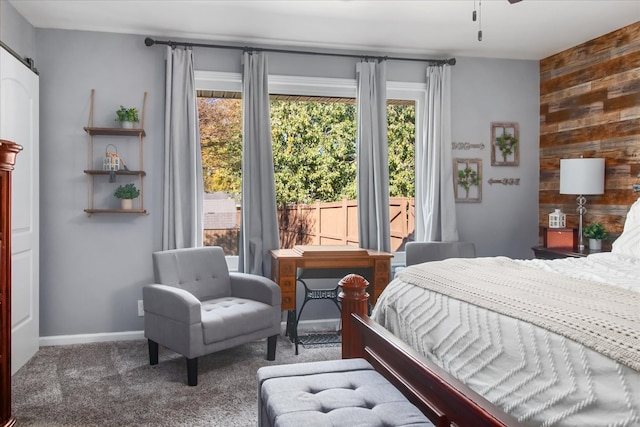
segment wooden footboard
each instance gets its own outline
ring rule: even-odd
[[[368,317],[366,287],[368,283],[362,276],[350,275],[341,280],[342,322],[343,335],[342,358],[363,357],[391,382],[438,427],[453,426],[465,427],[500,426],[523,426],[517,420],[489,402],[473,390],[408,346],[376,322]]]

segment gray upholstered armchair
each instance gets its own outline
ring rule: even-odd
[[[405,246],[406,266],[431,261],[437,261],[452,258],[475,258],[475,247],[473,243],[467,242],[456,241],[454,242],[407,242]]]
[[[281,291],[276,283],[261,276],[241,273],[229,273],[223,250],[219,247],[203,247],[162,251],[153,253],[152,257],[156,284],[143,286],[145,336],[148,340],[150,362],[153,366],[158,363],[158,344],[185,356],[187,361],[188,385],[197,386],[197,357],[259,339],[268,338],[267,359],[274,361],[277,337],[280,333],[281,309]]]

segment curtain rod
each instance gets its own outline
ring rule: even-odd
[[[334,53],[310,51],[303,51],[283,49],[261,48],[250,47],[246,46],[242,47],[238,46],[222,45],[198,43],[180,42],[155,40],[149,37],[145,37],[145,45],[149,47],[155,44],[171,46],[173,48],[178,46],[189,47],[198,47],[241,50],[246,51],[259,51],[290,54],[317,55],[340,57],[369,59],[426,62],[432,65],[456,65],[456,58],[440,59],[425,59],[400,57],[378,56]]]

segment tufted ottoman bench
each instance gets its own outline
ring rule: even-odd
[[[354,427],[433,426],[433,424],[388,381],[381,375],[364,359],[345,359],[341,360],[261,367],[257,372],[258,386],[258,427]]]

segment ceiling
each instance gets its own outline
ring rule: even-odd
[[[538,60],[640,20],[640,0],[525,0],[512,4],[506,0],[389,0],[293,0],[287,1],[255,0],[249,1],[181,0],[8,0],[34,27],[138,34],[162,40],[182,38],[195,42],[223,43],[296,49],[340,49],[373,54],[398,54],[437,58],[460,56]],[[481,21],[471,21],[474,7],[478,10]],[[482,41],[478,41],[479,22],[483,33]]]

